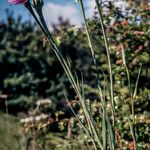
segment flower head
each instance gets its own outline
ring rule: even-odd
[[[16,4],[22,4],[28,1],[29,0],[8,0],[9,3]]]

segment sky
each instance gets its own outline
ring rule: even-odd
[[[45,4],[43,8],[43,13],[49,29],[51,29],[52,22],[53,23],[57,23],[58,21],[58,17],[62,16],[64,20],[65,19],[68,19],[72,25],[76,25],[79,26],[81,25],[83,21],[81,11],[79,5],[79,3],[75,3],[75,0],[43,0]],[[15,17],[16,17],[21,14],[23,21],[29,19],[29,18],[31,19],[32,17],[23,5],[11,5],[6,1],[8,0],[0,0],[0,20],[4,20],[6,19],[6,15],[5,10],[8,8],[13,11],[14,18]],[[94,0],[83,0],[86,12],[86,16],[90,19],[93,15],[94,14],[95,2]],[[125,5],[124,0],[118,0],[118,2],[116,1],[117,2],[116,5],[120,5],[122,9]]]
[[[82,21],[81,13],[80,9],[79,4],[75,3],[74,0],[44,0],[45,4],[43,10],[44,15],[47,23],[50,28],[52,23],[57,23],[58,21],[58,17],[62,16],[65,19],[69,19],[71,24],[75,25],[80,26],[83,20]],[[6,19],[6,15],[5,10],[8,8],[13,11],[14,14],[12,14],[16,17],[19,15],[23,16],[23,20],[25,20],[29,18],[29,17],[31,18],[30,14],[29,13],[24,7],[23,5],[11,5],[6,1],[8,0],[0,0],[0,7],[1,5],[0,14],[0,20],[4,20]],[[92,16],[94,12],[93,11],[95,6],[93,2],[95,2],[92,0],[88,0],[85,5],[87,16],[90,17]]]

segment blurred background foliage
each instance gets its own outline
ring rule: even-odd
[[[82,111],[77,103],[78,103],[77,98],[62,68],[47,41],[37,26],[29,20],[29,21],[22,22],[21,15],[16,19],[11,15],[11,11],[7,10],[7,19],[4,21],[0,21],[0,110],[3,112],[7,110],[10,114],[22,116],[28,116],[35,109],[37,100],[47,98],[51,100],[53,104],[50,109],[43,110],[37,113],[47,112],[53,120],[49,130],[53,131],[68,132],[69,128],[68,126],[73,115],[66,103],[64,95],[64,91],[68,93],[68,98],[72,103],[75,99],[75,109],[82,117]],[[124,46],[126,55],[126,61],[131,77],[131,88],[134,89],[140,66],[142,65],[142,71],[140,77],[137,94],[135,101],[136,126],[138,137],[139,145],[141,149],[150,149],[148,145],[150,142],[150,115],[149,111],[150,105],[150,70],[149,66],[150,58],[150,6],[148,5],[148,1],[144,0],[137,1],[127,0],[128,5],[124,12],[119,9],[113,2],[103,1],[102,5],[105,12],[103,15],[111,53],[111,60],[113,64],[113,71],[116,109],[118,122],[117,121],[118,131],[121,135],[121,139],[125,139],[128,143],[124,143],[130,149],[132,149],[131,135],[129,133],[129,125],[127,125],[127,118],[124,116],[125,112],[130,112],[130,96],[125,68],[123,64],[121,49],[121,43]],[[59,23],[53,25],[53,34],[57,43],[61,50],[62,55],[68,60],[73,71],[75,71],[78,77],[81,78],[82,73],[86,89],[85,94],[86,98],[90,100],[92,105],[95,110],[95,117],[97,113],[99,104],[97,96],[95,96],[96,78],[95,80],[96,72],[87,42],[85,31],[83,27],[78,28],[69,24],[69,20],[63,20],[62,16],[59,19]],[[98,62],[100,75],[101,73],[101,67],[106,75],[108,75],[108,67],[104,44],[97,16],[97,11],[92,19],[88,19],[89,27],[94,45],[96,56]],[[102,86],[104,84],[104,78],[101,74],[100,78]],[[76,127],[72,132],[77,133]],[[60,138],[57,142],[61,143]]]

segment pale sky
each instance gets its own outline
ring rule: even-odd
[[[59,15],[60,16],[61,16],[65,19],[69,19],[70,23],[77,26],[81,25],[82,21],[82,17],[80,9],[79,4],[75,3],[74,0],[44,0],[45,4],[43,10],[44,15],[46,19],[46,21],[49,27],[50,27],[52,23],[57,23]],[[16,17],[19,15],[23,16],[23,20],[25,20],[29,18],[30,17],[29,12],[22,6],[24,5],[13,5],[13,6],[8,3],[7,0],[0,0],[0,7],[1,5],[0,14],[0,20],[5,20],[6,17],[4,9],[8,8],[14,12],[14,16]],[[93,0],[83,0],[85,5],[86,10],[86,14],[88,18],[92,17],[94,13],[95,3],[95,1]],[[122,4],[120,3],[124,0],[120,0],[119,4]]]
[[[45,4],[43,10],[44,15],[49,26],[52,24],[50,23],[57,23],[59,15],[60,16],[61,16],[65,19],[69,19],[71,24],[78,25],[80,25],[82,21],[81,12],[78,4],[75,3],[74,0],[44,0]],[[11,10],[13,10],[14,16],[17,17],[18,15],[22,15],[24,20],[26,20],[30,16],[28,12],[23,6],[24,5],[13,5],[13,6],[8,3],[7,0],[0,0],[0,7],[1,5],[0,14],[0,20],[5,20],[6,16],[5,11],[6,8],[8,8]],[[91,0],[87,0],[86,4],[85,8],[86,7],[87,16],[90,17],[92,16],[94,7],[93,2],[95,1]]]

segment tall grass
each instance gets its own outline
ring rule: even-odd
[[[93,62],[95,66],[97,74],[96,78],[97,82],[98,95],[100,99],[102,106],[102,118],[101,116],[102,122],[101,121],[102,127],[101,132],[97,129],[95,121],[92,115],[91,110],[86,102],[83,83],[83,78],[80,82],[77,76],[71,70],[69,62],[65,59],[61,53],[59,48],[56,43],[47,26],[42,12],[43,2],[42,0],[38,1],[36,2],[38,3],[33,3],[33,8],[31,5],[29,1],[25,4],[25,6],[30,12],[47,38],[53,50],[56,55],[66,74],[74,90],[79,98],[86,120],[86,124],[83,123],[70,105],[70,107],[73,113],[79,122],[85,132],[92,143],[95,150],[99,149],[103,150],[112,149],[110,150],[115,150],[117,147],[117,143],[115,133],[116,132],[115,127],[115,109],[114,98],[113,81],[112,68],[110,52],[109,45],[107,38],[107,36],[103,20],[102,10],[98,0],[95,0],[95,2],[98,12],[99,15],[100,29],[102,31],[105,47],[108,62],[109,70],[109,79],[107,79],[106,75],[103,73],[104,78],[105,76],[106,87],[102,87],[100,83],[100,81],[99,72],[95,55],[94,48],[92,40],[89,29],[85,11],[84,4],[82,0],[78,0],[81,10],[84,21],[86,32],[88,44],[91,51],[91,57],[93,58]],[[134,129],[134,101],[131,102],[133,119],[132,122],[128,117],[128,123],[129,121],[130,128],[134,143],[134,149],[136,149],[136,141]],[[112,117],[110,117],[109,112],[106,108],[106,99],[105,101],[106,93],[106,88],[109,92],[109,98],[110,100]],[[127,74],[128,80],[128,84],[131,91],[130,78],[129,71],[125,62],[125,54],[123,48],[122,50],[122,55]],[[140,68],[139,73],[135,87],[134,93],[131,92],[131,96],[133,101],[136,95],[138,83],[140,75],[141,70]],[[67,100],[67,95],[66,98]]]
[[[128,81],[128,86],[130,91],[131,107],[132,120],[127,116],[130,115],[126,113],[125,115],[128,117],[128,121],[130,128],[130,130],[134,144],[134,149],[137,149],[137,142],[136,133],[135,124],[136,124],[135,122],[134,103],[137,93],[137,89],[139,81],[140,75],[141,75],[142,65],[140,67],[138,71],[138,74],[134,89],[135,90],[132,90],[131,85],[131,79],[128,67],[126,63],[126,59],[125,50],[123,46],[123,44],[121,44],[122,56],[123,64],[125,68],[126,73]]]
[[[115,115],[114,102],[114,98],[113,83],[112,68],[110,53],[109,44],[108,45],[107,35],[105,31],[105,29],[103,21],[103,17],[101,7],[98,1],[99,0],[95,0],[96,5],[98,12],[99,16],[99,20],[101,27],[102,32],[105,45],[105,47],[107,55],[109,70],[109,75],[110,87],[109,92],[110,90],[110,95],[111,105],[112,113],[113,121],[113,125],[115,125]]]
[[[92,139],[93,144],[95,148],[96,149],[97,149],[96,145],[98,145],[99,148],[103,149],[103,147],[99,137],[98,132],[96,128],[91,115],[90,114],[85,101],[84,97],[82,95],[80,86],[76,80],[75,76],[74,75],[71,71],[70,67],[67,60],[65,60],[65,59],[60,52],[60,51],[55,42],[46,25],[45,21],[43,17],[42,11],[39,10],[42,8],[37,7],[37,9],[35,9],[40,19],[39,21],[35,15],[32,16],[36,19],[34,20],[38,20],[37,22],[47,38],[55,53],[59,61],[64,69],[68,78],[76,93],[79,98],[81,104],[84,111],[85,117],[87,121],[88,128],[85,129],[87,129],[86,132],[88,131],[88,135],[90,139]],[[33,9],[30,4],[31,3],[27,3],[26,5],[27,9],[31,12],[32,15],[34,13]],[[93,135],[94,135],[94,137],[90,136]],[[96,144],[95,142],[96,139]]]

